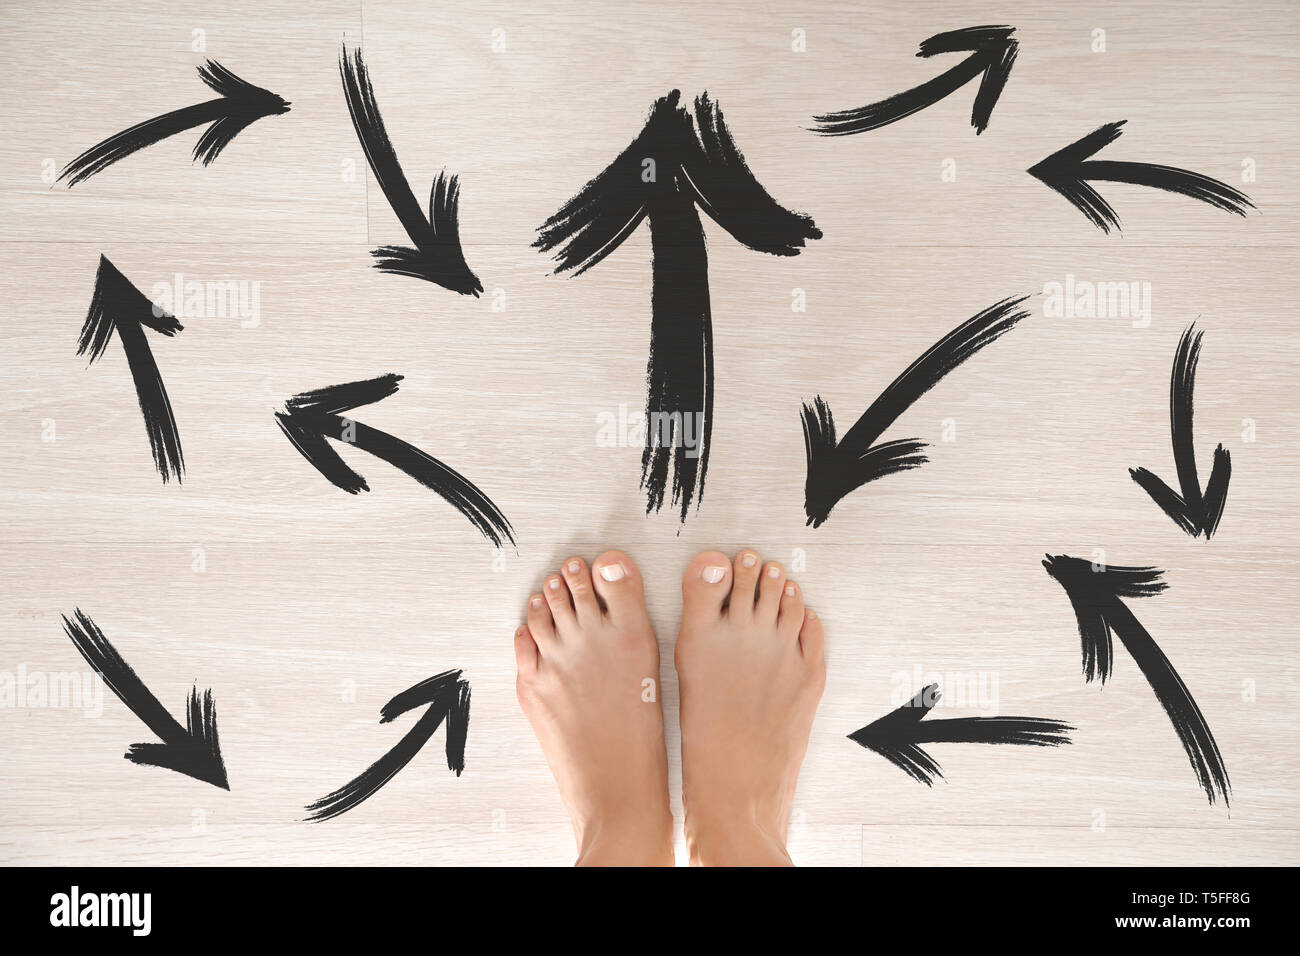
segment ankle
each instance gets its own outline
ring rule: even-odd
[[[684,822],[685,837],[691,866],[793,866],[786,848],[785,827],[779,819],[744,810],[726,814],[692,813],[688,808]]]
[[[675,862],[671,811],[667,808],[666,794],[663,809],[632,812],[617,812],[596,815],[585,821],[574,824],[579,851],[575,866],[673,866]]]

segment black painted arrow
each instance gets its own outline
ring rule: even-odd
[[[1111,181],[1145,186],[1181,194],[1243,217],[1255,206],[1245,194],[1221,182],[1197,173],[1173,167],[1145,163],[1090,160],[1091,156],[1119,137],[1126,121],[1122,120],[1101,127],[1074,143],[1054,153],[1028,170],[1030,174],[1064,197],[1106,234],[1113,228],[1120,232],[1120,220],[1114,210],[1088,182]]]
[[[1231,472],[1231,458],[1221,443],[1216,447],[1210,478],[1202,495],[1196,464],[1193,437],[1193,402],[1195,378],[1203,333],[1194,331],[1194,323],[1183,332],[1175,357],[1170,382],[1170,415],[1172,442],[1181,495],[1146,468],[1130,469],[1131,478],[1187,533],[1195,538],[1203,533],[1207,540],[1214,534],[1223,513]]]
[[[987,127],[994,107],[1006,83],[1018,53],[1019,42],[1011,37],[1016,28],[1005,26],[978,26],[938,34],[921,42],[917,57],[928,57],[940,54],[971,51],[971,55],[941,75],[917,87],[862,107],[815,116],[813,132],[828,136],[852,135],[879,128],[905,118],[938,102],[982,74],[971,116],[971,122],[978,135]]]
[[[1020,308],[1028,296],[1002,301],[967,320],[926,351],[887,387],[837,444],[834,419],[826,402],[818,394],[812,404],[803,403],[802,416],[807,462],[805,501],[808,525],[819,527],[842,498],[864,484],[887,475],[918,467],[930,459],[920,452],[928,445],[918,439],[898,440],[872,445],[899,416],[949,372],[1011,329],[1031,313]]]
[[[77,355],[89,354],[89,365],[102,356],[115,331],[122,345],[135,386],[155,465],[165,484],[172,475],[180,483],[184,470],[184,461],[175,417],[159,370],[143,330],[147,328],[171,338],[184,328],[174,316],[158,308],[125,277],[105,256],[101,255],[91,304],[80,334]]]
[[[641,484],[647,491],[647,513],[661,509],[668,491],[669,468],[672,464],[671,503],[679,507],[682,521],[702,496],[708,467],[713,419],[713,347],[706,244],[696,204],[745,247],[775,255],[796,256],[807,240],[822,236],[810,217],[779,206],[756,179],[740,153],[718,107],[704,94],[694,100],[698,137],[691,116],[679,105],[680,92],[675,90],[655,103],[643,130],[617,158],[541,226],[534,246],[546,252],[557,248],[555,272],[583,273],[612,253],[645,220],[649,222],[652,248],[652,313],[648,381],[646,444],[643,454]]]
[[[458,222],[459,183],[456,176],[441,172],[432,185],[427,218],[401,167],[381,116],[360,50],[354,50],[350,58],[344,45],[340,58],[340,73],[352,122],[369,164],[389,203],[415,247],[383,246],[372,251],[375,267],[382,271],[426,280],[463,295],[478,296],[483,290],[480,280],[468,266],[461,247]]]
[[[210,60],[196,69],[205,84],[219,94],[218,98],[168,113],[140,123],[97,144],[84,152],[65,167],[57,179],[70,178],[67,186],[71,187],[135,152],[188,129],[211,123],[194,148],[193,158],[206,166],[211,164],[236,135],[260,118],[289,112],[290,104],[274,93],[248,83],[215,61]]]
[[[372,379],[331,386],[298,394],[287,401],[285,411],[275,413],[281,429],[299,452],[333,484],[352,494],[371,490],[363,477],[348,466],[330,446],[327,438],[350,444],[398,468],[445,499],[499,548],[503,538],[515,544],[512,526],[494,503],[468,479],[422,450],[387,433],[344,417],[340,413],[382,400],[395,393],[403,376],[392,373]]]
[[[1106,567],[1096,570],[1091,562],[1077,557],[1047,555],[1043,563],[1049,574],[1063,587],[1075,611],[1081,641],[1084,676],[1088,683],[1097,678],[1103,685],[1111,674],[1113,663],[1112,635],[1119,638],[1147,680],[1174,727],[1201,786],[1212,805],[1218,793],[1227,805],[1231,786],[1220,750],[1197,704],[1170,661],[1121,598],[1139,598],[1161,593],[1168,585],[1161,578],[1163,571],[1153,567]]]
[[[969,743],[1052,746],[1071,743],[1068,734],[1075,727],[1059,721],[1045,718],[1009,716],[952,718],[921,721],[937,703],[941,696],[936,683],[922,689],[914,698],[878,720],[848,735],[849,739],[886,758],[920,783],[931,786],[935,777],[944,778],[940,766],[920,745],[930,743]]]
[[[470,706],[470,684],[461,678],[462,670],[451,670],[427,679],[398,694],[382,708],[380,722],[386,723],[414,708],[429,705],[414,727],[394,747],[365,771],[339,789],[308,805],[308,822],[317,822],[333,818],[357,806],[375,793],[407,765],[431,738],[445,719],[447,723],[445,751],[449,769],[459,777],[463,770]]]
[[[72,619],[63,616],[64,629],[76,648],[112,691],[163,743],[134,743],[123,757],[143,766],[156,766],[184,774],[226,790],[230,790],[219,743],[214,700],[210,688],[200,698],[195,684],[187,701],[187,724],[183,727],[170,714],[127,664],[89,616],[77,608]]]

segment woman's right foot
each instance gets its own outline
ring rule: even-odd
[[[746,550],[731,560],[715,550],[699,555],[684,572],[682,622],[675,653],[680,692],[685,833],[692,863],[711,865],[790,865],[785,847],[790,808],[816,710],[825,682],[822,623],[805,607],[799,587],[786,579],[780,564],[762,562],[757,552]]]

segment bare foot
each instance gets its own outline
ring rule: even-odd
[[[529,597],[526,625],[515,632],[518,699],[540,743],[572,820],[578,845],[578,865],[674,865],[662,708],[659,701],[659,649],[648,619],[640,574],[627,555],[611,550],[594,561],[595,577],[581,558],[566,559],[559,574],[549,575],[541,593]]]
[[[754,551],[742,551],[733,561],[713,550],[697,556],[684,573],[682,623],[675,654],[680,689],[685,830],[692,863],[708,865],[791,865],[785,844],[790,810],[813,719],[825,682],[822,626],[811,611],[804,609],[801,592],[776,563],[763,564]]]

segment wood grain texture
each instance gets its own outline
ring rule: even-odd
[[[797,796],[791,848],[798,863],[1300,863],[1300,685],[1294,648],[1297,434],[1295,313],[1300,222],[1300,12],[1279,0],[1234,13],[1212,3],[890,4],[665,3],[600,11],[585,3],[434,5],[415,1],[262,3],[75,4],[0,11],[7,95],[0,103],[0,278],[5,530],[0,552],[0,672],[83,670],[58,616],[81,606],[174,714],[192,683],[214,689],[232,792],[120,759],[147,731],[111,696],[94,720],[74,708],[0,708],[0,863],[568,863],[572,847],[564,811],[515,697],[511,636],[527,595],[566,555],[623,547],[641,564],[661,645],[674,795],[680,788],[674,646],[681,569],[700,549],[753,547],[790,567],[827,626],[829,678]],[[645,517],[637,447],[602,447],[599,416],[642,408],[649,329],[649,239],[643,230],[587,275],[557,279],[530,244],[539,225],[636,135],[652,100],[673,88],[715,96],[753,170],[777,200],[814,216],[826,237],[789,260],[745,250],[707,221],[717,374],[715,439],[703,507],[682,528],[669,512]],[[821,393],[845,427],[923,349],[980,308],[1022,293],[1035,314],[923,397],[884,437],[932,441],[930,464],[852,493],[817,531],[805,527],[799,402]],[[1168,568],[1169,592],[1132,606],[1186,680],[1220,743],[1234,787],[1231,811],[1208,805],[1151,690],[1123,652],[1105,689],[1084,684],[1070,602],[1039,565],[1045,551]],[[74,353],[101,252],[143,291],[172,278],[260,282],[259,322],[214,314],[185,319],[180,336],[150,340],[175,410],[188,466],[184,484],[163,486],[153,469],[129,374],[117,344],[92,368]],[[520,549],[500,555],[438,497],[377,460],[348,456],[373,489],[354,498],[327,484],[281,436],[272,414],[294,392],[390,372],[406,375],[397,394],[355,416],[425,448],[475,481],[516,526]],[[390,134],[417,196],[443,167],[462,176],[461,239],[487,294],[476,300],[370,268],[371,245],[406,241],[360,155],[337,76],[342,39],[361,43]],[[995,685],[997,711],[1065,719],[1079,728],[1070,748],[933,746],[947,779],[928,790],[845,738],[937,674]],[[144,150],[71,190],[49,187],[41,173],[131,123],[208,97],[192,69],[208,55],[293,102],[292,112],[254,123],[206,170],[189,162],[196,131]],[[913,56],[933,32],[988,22],[1015,24],[1023,50],[985,135],[968,126],[973,87],[884,130],[830,141],[807,133],[812,114],[858,106],[927,80],[956,60]],[[1171,194],[1102,183],[1126,230],[1109,239],[1024,170],[1099,124],[1130,121],[1104,156],[1192,168],[1247,191],[1261,211],[1243,220]],[[336,822],[307,826],[302,806],[347,781],[393,745],[409,724],[379,725],[379,707],[397,691],[447,668],[463,668],[474,689],[465,775],[446,772],[439,737],[377,796]],[[1211,543],[1185,537],[1127,476],[1139,464],[1172,481],[1167,378],[1180,332],[1194,319],[1205,332],[1195,410],[1202,478],[1216,442],[1232,450],[1234,473],[1221,529]],[[1151,322],[1044,315],[1045,283],[1082,280],[1150,283]],[[806,30],[807,52],[790,51],[793,29]],[[1090,51],[1095,28],[1106,30],[1107,52]],[[981,712],[944,706],[935,718]]]

